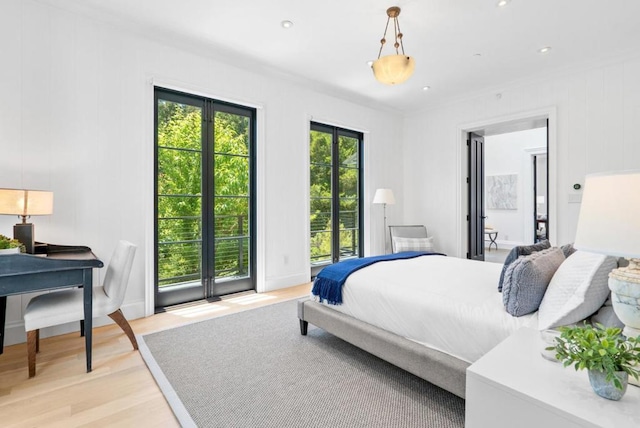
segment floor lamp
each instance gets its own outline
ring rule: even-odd
[[[387,249],[387,240],[386,238],[387,234],[387,230],[386,219],[387,221],[386,212],[386,206],[395,204],[395,199],[393,193],[391,189],[386,189],[382,188],[376,190],[373,201],[373,204],[383,204],[384,218],[383,234],[384,238],[384,252],[386,255]]]

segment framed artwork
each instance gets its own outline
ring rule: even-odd
[[[504,175],[486,176],[486,203],[488,209],[503,210],[517,210],[517,174],[512,174],[508,175]]]

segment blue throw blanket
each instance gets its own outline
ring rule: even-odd
[[[408,259],[426,255],[445,255],[440,253],[417,251],[408,251],[392,254],[351,259],[327,266],[321,270],[314,280],[312,291],[313,295],[319,296],[320,300],[335,305],[342,303],[342,287],[349,275],[358,270],[377,262],[401,259]]]

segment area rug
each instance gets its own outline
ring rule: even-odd
[[[308,336],[300,335],[296,304],[294,300],[145,335],[139,337],[141,353],[182,426],[219,427],[426,427],[450,428],[464,426],[464,400],[341,340],[309,324]]]

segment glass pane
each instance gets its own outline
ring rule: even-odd
[[[249,237],[234,237],[215,238],[215,279],[228,278],[233,278],[248,277],[249,273]]]
[[[162,100],[158,100],[158,146],[187,149],[201,150],[202,130],[202,112],[201,108],[169,101]]]
[[[346,167],[357,168],[358,166],[358,139],[350,137],[339,136],[339,160],[340,166]]]
[[[310,134],[310,164],[320,164],[331,165],[331,159],[332,135],[326,132],[314,131],[312,130]]]
[[[249,226],[250,165],[249,153],[250,135],[250,121],[248,117],[226,112],[216,111],[214,129],[214,211],[215,251],[215,278],[220,279],[248,277],[250,264],[249,255]]]
[[[187,196],[181,196],[166,195],[157,197],[158,209],[158,219],[174,217],[201,217],[201,198],[199,195]]]
[[[214,151],[218,153],[242,155],[248,156],[249,152],[250,132],[250,121],[249,117],[224,112],[216,111],[214,123]]]
[[[158,148],[158,194],[162,195],[171,194],[185,194],[198,195],[201,191],[201,152],[190,151],[186,151],[171,149]]]
[[[331,166],[311,165],[310,170],[310,195],[313,197],[331,197]]]
[[[216,238],[234,236],[248,235],[249,227],[249,199],[246,197],[220,197],[215,199],[215,234]]]
[[[202,262],[201,258],[202,232],[201,192],[202,160],[201,148],[202,130],[202,110],[197,107],[159,99],[157,133],[158,145],[157,166],[158,170],[157,183],[158,192],[157,203],[158,286],[163,287],[191,282],[199,282],[201,278]]]
[[[331,199],[320,199],[312,198],[310,201],[310,214],[311,232],[322,231],[331,231],[332,227],[331,222]]]
[[[359,256],[358,251],[358,229],[350,229],[346,230],[340,230],[340,249],[339,256],[340,260],[351,258]]]
[[[315,233],[311,233],[310,245],[311,253],[311,263],[316,263],[331,262],[332,259],[331,254],[331,246],[332,248],[331,239],[332,235],[331,232],[319,232]]]
[[[358,201],[355,199],[340,199],[340,209],[339,213],[340,227],[342,229],[350,229],[359,227],[358,216]]]
[[[358,170],[356,169],[339,168],[339,191],[340,197],[358,198]]]
[[[202,236],[201,225],[201,217],[178,217],[174,218],[158,218],[158,243],[167,243],[185,241],[200,241]]]
[[[214,155],[214,176],[215,196],[242,195],[246,196],[249,195],[249,173],[250,167],[249,158],[245,157],[224,155]]]
[[[201,242],[186,242],[182,243],[178,242],[158,243],[158,284],[160,288],[180,284],[188,282],[200,281],[201,277]]]

